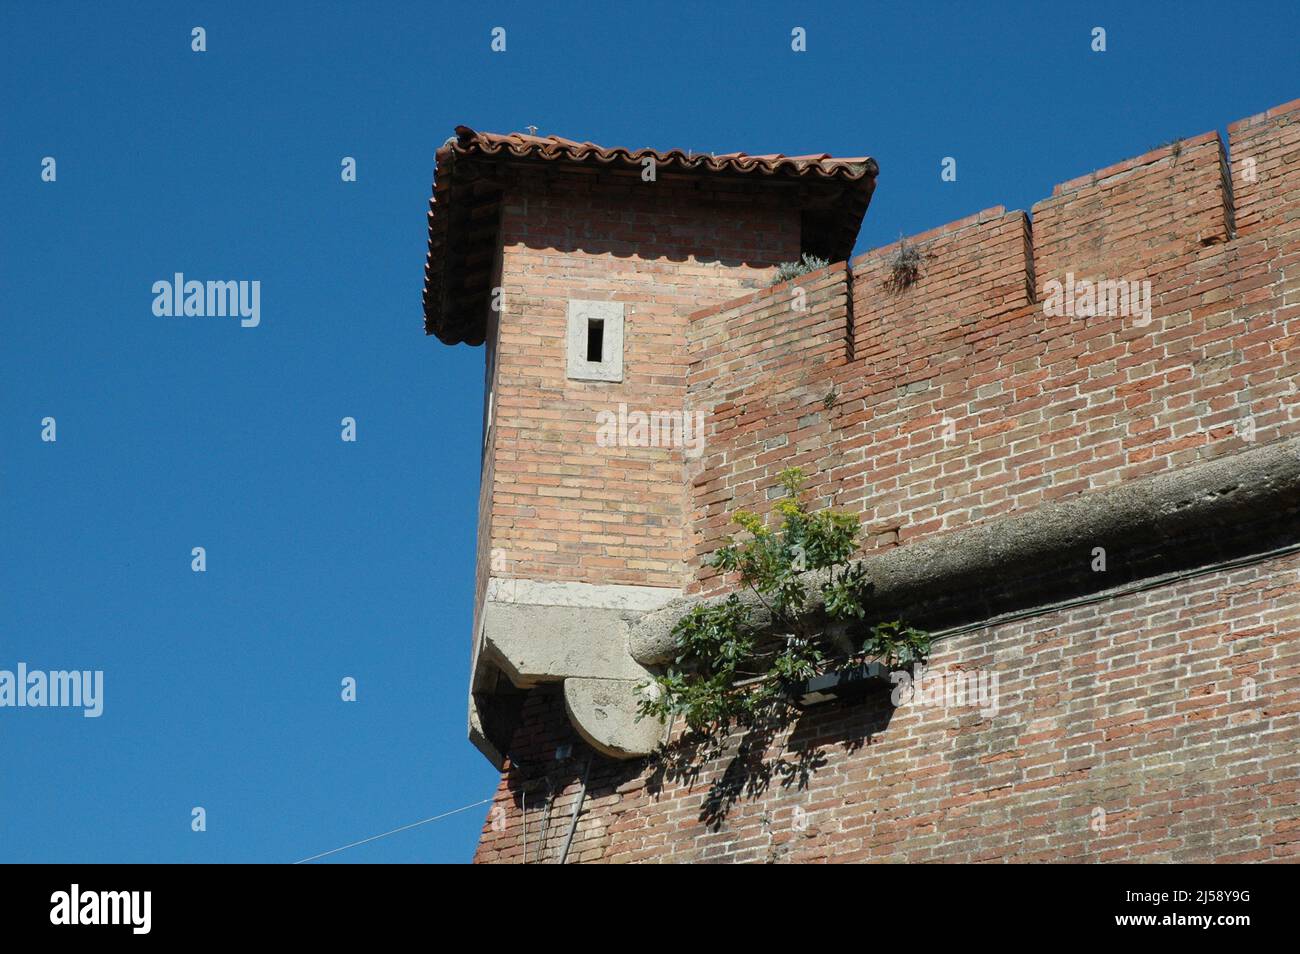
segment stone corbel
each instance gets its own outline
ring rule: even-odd
[[[482,611],[481,641],[476,658],[475,692],[471,698],[470,737],[499,766],[506,741],[492,737],[485,724],[485,711],[501,693],[487,686],[497,672],[516,691],[548,683],[562,682],[566,710],[575,729],[592,747],[609,756],[624,759],[647,755],[659,742],[666,729],[655,719],[637,719],[638,687],[651,681],[654,676],[628,653],[628,624],[680,595],[679,589],[494,578],[489,581]]]

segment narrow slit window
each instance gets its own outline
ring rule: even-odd
[[[572,299],[568,301],[565,346],[566,376],[569,380],[588,381],[619,382],[623,380],[624,320],[624,302]]]

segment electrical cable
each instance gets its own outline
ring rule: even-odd
[[[487,798],[398,828],[302,859],[293,864],[302,864],[383,838],[393,834],[412,829],[468,810],[492,802],[494,798]]]

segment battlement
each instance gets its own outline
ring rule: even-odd
[[[1300,106],[1300,101],[1231,126],[1235,180],[1218,133],[1207,133],[1063,183],[1028,214],[993,208],[769,290],[691,315],[689,392],[707,421],[706,452],[691,472],[691,592],[726,588],[701,561],[722,542],[735,509],[767,511],[781,468],[798,465],[810,473],[813,499],[862,514],[870,549],[894,546],[1300,434],[1295,353],[1300,305]],[[913,281],[899,262],[904,247],[920,256]],[[1098,299],[1088,308],[1084,284],[1105,282]]]

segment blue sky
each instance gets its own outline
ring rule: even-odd
[[[484,352],[423,337],[420,298],[433,152],[458,123],[501,133],[525,128],[612,145],[876,156],[882,171],[858,251],[998,205],[1027,209],[1060,181],[1300,97],[1300,16],[1294,3],[1062,4],[482,4],[6,3],[0,13],[0,222],[0,289],[5,331],[0,370],[0,668],[103,669],[104,715],[86,720],[77,710],[0,708],[0,861],[289,862],[491,796],[497,774],[464,738]],[[261,323],[154,316],[151,284],[173,276],[261,282]],[[468,861],[485,813],[483,807],[330,857],[341,862]],[[341,157],[356,157],[358,181],[340,181]],[[807,29],[808,52],[790,51],[792,27]],[[489,51],[492,27],[507,29],[506,53]],[[957,182],[940,181],[942,157],[957,158]],[[207,53],[191,52],[192,27],[207,29]],[[1107,29],[1107,52],[1090,51],[1092,27]],[[340,441],[342,417],[357,419],[357,442]],[[339,699],[344,676],[358,680],[357,702]],[[194,546],[206,547],[208,571],[191,572]],[[57,419],[57,442],[41,441],[41,419]],[[192,807],[206,809],[207,831],[191,832]],[[57,181],[40,181],[44,156],[56,158]]]

